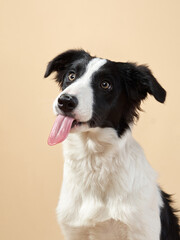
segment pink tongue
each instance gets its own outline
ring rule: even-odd
[[[58,115],[55,121],[49,136],[48,140],[48,144],[51,146],[61,142],[65,140],[67,137],[71,129],[72,123],[74,120],[75,119],[66,116]]]

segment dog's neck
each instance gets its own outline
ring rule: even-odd
[[[79,159],[86,158],[91,155],[91,158],[97,158],[98,156],[103,157],[106,155],[106,159],[107,159],[107,155],[114,153],[115,154],[113,155],[122,153],[128,149],[127,145],[131,145],[133,140],[132,134],[130,129],[126,130],[124,134],[120,137],[119,138],[115,130],[111,128],[94,128],[87,132],[75,133],[70,134],[64,144],[64,150],[65,160],[68,159],[74,159],[76,154],[76,160],[77,158],[77,154]]]
[[[100,128],[96,128],[88,132],[82,133],[81,134],[81,139],[85,146],[86,150],[88,150],[88,152],[91,152],[96,154],[105,152],[106,151],[110,148],[111,148],[117,144],[117,142],[119,139],[116,133],[113,129],[108,128],[104,129]]]

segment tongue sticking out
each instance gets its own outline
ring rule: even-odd
[[[61,142],[65,140],[67,137],[71,129],[72,123],[74,120],[75,119],[66,116],[58,115],[55,121],[49,136],[48,140],[48,144],[51,146],[56,145],[56,144]]]

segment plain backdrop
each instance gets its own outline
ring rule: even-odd
[[[47,138],[55,118],[52,111],[52,102],[59,92],[52,75],[48,80],[43,78],[47,63],[58,54],[70,48],[82,48],[89,51],[92,55],[117,61],[129,61],[148,64],[158,80],[167,91],[167,99],[164,105],[159,103],[151,96],[141,105],[144,110],[140,115],[140,120],[134,128],[133,134],[143,147],[149,161],[159,174],[159,183],[165,191],[174,195],[176,206],[180,206],[180,190],[179,186],[180,176],[180,129],[179,125],[180,119],[179,95],[180,87],[180,1],[176,0],[76,0],[28,0],[0,0],[0,66],[1,70],[0,75],[0,182],[0,239],[5,240],[59,240],[63,238],[56,220],[55,210],[58,200],[62,178],[63,161],[61,144],[51,147],[47,145]]]

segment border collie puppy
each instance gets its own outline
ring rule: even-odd
[[[69,50],[59,55],[49,62],[45,75],[46,78],[53,72],[57,72],[56,79],[62,91],[55,100],[53,106],[54,111],[57,116],[48,140],[49,145],[54,145],[63,141],[64,153],[64,174],[59,203],[57,209],[58,220],[60,224],[66,240],[180,240],[178,220],[171,206],[170,196],[161,190],[157,183],[157,175],[148,162],[141,147],[132,136],[131,130],[133,123],[138,117],[141,101],[145,99],[148,94],[153,95],[156,100],[161,103],[165,102],[166,93],[147,66],[126,62],[117,62],[90,56],[90,54],[82,50]]]

